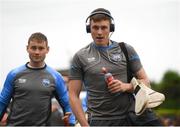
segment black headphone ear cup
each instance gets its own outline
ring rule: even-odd
[[[91,25],[86,25],[86,31],[87,33],[91,33],[90,26]]]
[[[110,24],[110,32],[114,32],[115,30],[115,25],[114,24]]]

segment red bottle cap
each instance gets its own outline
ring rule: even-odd
[[[104,67],[102,67],[101,71],[102,69],[102,73],[106,74],[107,73],[107,69]]]

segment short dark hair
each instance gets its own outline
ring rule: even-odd
[[[40,41],[45,41],[48,46],[48,40],[46,36],[40,32],[35,32],[37,33],[34,33],[30,36],[28,40],[28,45],[30,42],[31,41],[35,40]]]

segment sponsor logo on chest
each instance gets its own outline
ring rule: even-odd
[[[90,57],[86,59],[88,60],[87,61],[90,63],[95,61],[96,60],[95,57]]]
[[[18,84],[19,83],[21,84],[26,83],[27,79],[25,79],[19,78],[18,80]]]

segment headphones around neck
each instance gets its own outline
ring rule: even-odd
[[[93,16],[97,14],[103,14],[109,17],[111,20],[110,28],[110,32],[114,32],[115,30],[115,26],[113,17],[112,17],[110,12],[107,10],[103,8],[98,8],[100,9],[97,9],[92,12],[91,13],[87,18],[86,21],[86,31],[87,33],[91,33],[90,24],[89,22],[89,24],[87,23],[89,19]]]

